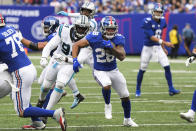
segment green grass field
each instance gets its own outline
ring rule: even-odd
[[[75,77],[79,90],[87,98],[74,109],[70,109],[73,100],[73,96],[68,86],[64,88],[68,93],[68,95],[62,98],[60,102],[53,108],[64,107],[66,110],[66,116],[68,124],[68,131],[139,131],[192,131],[196,130],[196,123],[189,123],[179,117],[179,112],[186,112],[190,108],[193,92],[196,86],[196,65],[192,64],[189,68],[186,68],[184,62],[186,58],[182,57],[177,60],[171,60],[171,67],[173,78],[173,83],[176,88],[182,90],[181,94],[173,96],[168,96],[168,89],[164,74],[164,71],[158,63],[151,62],[146,73],[145,73],[142,85],[142,96],[139,98],[135,98],[135,91],[137,72],[139,68],[139,57],[135,56],[128,56],[126,60],[118,63],[119,70],[123,73],[127,81],[128,88],[130,92],[130,96],[132,109],[131,115],[134,120],[140,127],[135,128],[133,127],[122,127],[123,119],[123,111],[119,97],[117,95],[113,89],[112,90],[111,100],[113,112],[113,116],[112,120],[106,120],[104,116],[104,101],[102,97],[101,88],[93,78],[90,68],[85,65]],[[13,104],[9,96],[7,96],[0,100],[0,131],[4,131],[21,130],[21,126],[31,123],[29,118],[19,118],[14,111]],[[40,87],[35,81],[32,87],[32,93],[31,102],[33,106],[36,103],[40,92]],[[56,131],[60,130],[59,126],[53,119],[49,119],[45,130]],[[36,57],[30,58],[36,67],[39,76],[42,70],[39,64],[39,59]],[[38,54],[30,54],[30,56]]]

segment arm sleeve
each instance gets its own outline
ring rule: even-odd
[[[42,57],[46,57],[47,58],[50,54],[51,51],[56,48],[61,41],[60,37],[57,35],[55,35],[47,44],[44,48],[42,52]]]
[[[77,17],[81,14],[79,13],[68,13],[68,16],[71,17]]]
[[[154,33],[152,29],[144,29],[144,33],[149,37],[155,36],[154,35]]]

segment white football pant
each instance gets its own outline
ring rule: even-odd
[[[13,81],[11,75],[8,71],[2,71],[4,72],[0,72],[0,98],[2,98],[10,93],[11,93],[12,89],[9,83],[8,82],[8,81],[12,83],[13,83]]]
[[[141,55],[141,62],[140,69],[144,71],[146,70],[151,59],[154,58],[154,60],[160,63],[162,67],[169,66],[169,62],[167,56],[163,50],[161,46],[162,45],[157,45],[159,46],[143,46],[142,52]]]
[[[111,85],[113,89],[117,92],[121,99],[122,98],[129,97],[129,92],[127,88],[126,81],[126,80],[121,72],[116,68],[117,69],[115,69],[111,71],[103,71],[95,70],[94,68],[94,77],[97,82],[102,88],[107,86]]]

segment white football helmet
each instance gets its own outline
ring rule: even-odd
[[[93,19],[94,17],[94,15],[96,11],[94,10],[96,10],[95,7],[94,3],[86,1],[87,2],[83,2],[85,3],[81,6],[80,10],[80,14],[83,15],[85,14],[81,13],[84,11],[82,10],[89,10],[90,14],[88,17],[90,18],[88,19]]]
[[[88,17],[84,15],[81,15],[75,19],[74,27],[75,31],[75,35],[79,38],[81,38],[85,36],[88,32],[90,28],[90,23]]]

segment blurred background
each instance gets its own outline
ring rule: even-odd
[[[140,26],[144,17],[150,16],[155,2],[161,2],[164,6],[164,14],[166,21],[168,25],[163,34],[162,39],[169,41],[173,38],[169,34],[172,29],[173,29],[174,25],[177,26],[179,36],[181,37],[181,41],[179,43],[178,55],[187,55],[184,46],[184,40],[183,31],[187,23],[193,31],[196,32],[196,0],[89,0],[95,4],[96,8],[96,14],[95,18],[98,22],[106,15],[111,15],[116,18],[119,25],[119,33],[123,34],[126,38],[126,42],[125,49],[127,54],[132,55],[139,55],[141,52],[143,44],[143,32]],[[9,25],[13,25],[17,29],[21,31],[24,37],[34,42],[44,41],[45,37],[42,33],[41,23],[43,18],[49,15],[53,15],[60,19],[60,23],[72,24],[74,18],[59,16],[57,16],[56,13],[63,10],[70,13],[76,13],[80,11],[80,6],[83,4],[84,0],[0,0],[0,12],[5,18],[5,22]],[[190,47],[191,50],[195,43],[195,34]],[[171,53],[171,49],[167,48],[170,55]]]

